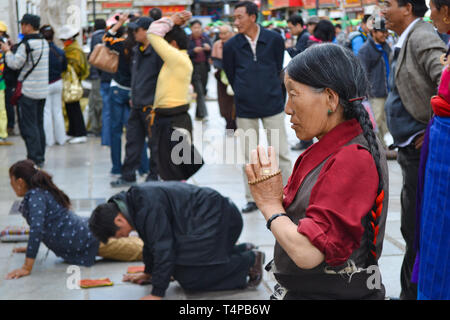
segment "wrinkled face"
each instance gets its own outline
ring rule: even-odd
[[[449,11],[449,7],[447,6],[442,6],[439,11],[432,0],[430,0],[430,8],[431,12],[430,16],[432,20],[433,24],[438,30],[441,33],[447,33],[450,29],[450,24],[448,24],[449,21],[450,23]],[[447,25],[444,21],[444,18],[446,22],[447,21]]]
[[[386,20],[386,28],[395,31],[396,33],[400,33],[397,30],[403,25],[405,10],[409,4],[405,6],[399,6],[397,0],[384,0],[381,11]]]
[[[134,32],[135,40],[140,43],[145,43],[147,38],[147,30],[146,30],[143,28],[137,28]]]
[[[194,38],[198,38],[201,37],[202,33],[203,32],[202,27],[199,23],[195,23],[195,24],[191,26],[192,35]]]
[[[296,25],[294,25],[290,22],[288,22],[288,27],[291,33],[296,36],[300,34],[303,30],[303,26],[300,23]]]
[[[17,179],[13,176],[11,174],[10,179],[10,184],[15,193],[18,197],[24,197],[27,191],[27,187],[25,181],[22,179],[21,178]]]
[[[323,92],[319,92],[313,88],[293,80],[286,73],[284,81],[288,95],[288,100],[285,109],[286,114],[290,115],[291,128],[294,129],[297,137],[302,140],[310,140],[315,137],[320,138],[325,134],[328,121],[328,108],[326,96]]]
[[[256,16],[252,15],[251,16],[247,14],[246,9],[245,7],[239,7],[234,10],[234,25],[238,30],[239,33],[247,33],[247,32],[256,22]]]

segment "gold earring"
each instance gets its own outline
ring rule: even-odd
[[[450,24],[450,22],[448,18],[449,17],[445,17],[443,20],[445,24]]]

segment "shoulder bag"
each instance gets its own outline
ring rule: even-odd
[[[94,48],[92,52],[89,57],[89,63],[96,68],[109,73],[116,73],[118,68],[119,60],[119,54],[115,51],[111,50],[101,43],[98,43]]]
[[[19,100],[22,95],[22,85],[23,83],[26,79],[32,72],[39,63],[43,54],[44,47],[44,43],[42,43],[42,48],[41,53],[38,60],[36,64],[34,64],[33,58],[32,54],[30,55],[33,66],[32,67],[26,74],[22,80],[17,82],[13,95],[10,100],[11,105],[17,105]],[[27,41],[24,41],[24,45],[26,46],[27,58],[26,62],[28,59],[28,54],[32,52]]]

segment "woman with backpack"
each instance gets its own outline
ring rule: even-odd
[[[44,109],[44,127],[47,147],[55,144],[55,142],[60,145],[65,144],[67,137],[65,131],[65,126],[62,108],[62,92],[63,88],[62,73],[67,70],[67,60],[64,51],[56,46],[53,41],[54,35],[54,31],[50,25],[45,25],[41,27],[40,31],[49,44],[49,90]]]
[[[76,75],[76,79],[72,79],[71,85],[77,85],[73,82],[80,82],[89,76],[89,67],[86,56],[76,39],[80,31],[68,25],[64,25],[60,31],[60,38],[64,44],[64,51],[66,55],[68,66],[67,73],[71,72],[70,68],[72,68]],[[87,132],[80,105],[81,96],[79,99],[67,101],[67,98],[65,97],[67,115],[69,122],[69,128],[67,134],[72,137],[69,141],[69,143],[83,143],[87,141]]]

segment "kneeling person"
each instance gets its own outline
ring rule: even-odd
[[[236,242],[242,232],[243,222],[240,212],[232,202],[213,189],[200,187],[180,182],[148,182],[113,196],[108,202],[97,207],[92,214],[89,223],[91,231],[102,243],[110,237],[127,237],[131,231],[136,230],[144,243],[143,257],[146,271],[136,281],[151,279],[153,286],[149,299],[161,299],[169,285],[171,275],[187,291],[211,291],[239,289],[249,286],[258,286],[262,277],[263,252],[252,251],[252,245],[245,244],[236,246]]]

